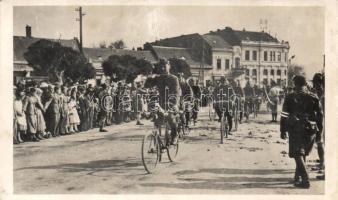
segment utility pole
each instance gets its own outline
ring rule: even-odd
[[[82,40],[83,42],[82,31],[82,17],[86,14],[82,12],[82,8],[81,6],[77,8],[76,7],[75,11],[79,12],[79,18],[75,19],[78,21],[79,21],[79,35],[80,39],[79,37],[80,41],[80,49],[81,53],[83,49],[83,44]]]

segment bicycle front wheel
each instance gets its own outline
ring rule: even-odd
[[[167,151],[168,157],[170,161],[170,162],[174,162],[176,159],[178,154],[179,146],[179,141],[177,141],[176,144],[170,145],[167,146]]]
[[[159,161],[161,151],[160,149],[159,142],[156,136],[157,135],[151,134],[147,134],[149,135],[145,135],[142,142],[141,155],[142,153],[142,162],[145,169],[149,174],[154,172],[157,165]]]
[[[174,162],[176,159],[178,154],[179,144],[179,140],[175,141],[174,144],[169,144],[172,142],[170,142],[172,138],[171,139],[171,134],[169,128],[169,126],[167,126],[166,131],[165,137],[166,143],[166,148],[168,157],[170,162]]]

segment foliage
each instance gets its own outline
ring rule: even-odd
[[[152,67],[151,63],[143,59],[138,59],[132,56],[128,55],[119,56],[115,55],[112,55],[106,60],[102,63],[102,67],[105,75],[110,77],[115,81],[124,80],[128,83],[129,83],[133,82],[136,77],[141,74],[145,75],[149,75],[152,71]]]
[[[170,58],[169,60],[170,66],[170,70],[168,71],[172,74],[177,76],[179,73],[183,73],[184,78],[186,78],[191,77],[192,73],[191,75],[190,67],[185,60],[181,59],[174,58]],[[153,73],[156,74],[166,74],[166,61],[162,59],[160,59],[160,61],[154,65]]]
[[[116,40],[115,42],[110,43],[109,48],[114,49],[125,49],[126,47],[125,43],[121,38],[120,40]]]
[[[170,66],[170,73],[176,75],[176,77],[179,73],[183,73],[184,78],[185,78],[191,77],[192,74],[190,70],[190,67],[185,60],[182,59],[172,58],[170,60],[169,58]]]
[[[99,44],[99,48],[103,48],[103,49],[107,48],[107,45],[105,41],[101,41]]]
[[[89,63],[82,53],[76,51],[69,47],[63,47],[60,43],[47,40],[43,39],[34,43],[28,47],[28,51],[24,55],[25,59],[28,61],[29,65],[33,67],[35,74],[40,75],[49,76],[51,81],[56,81],[62,84],[65,79],[70,79],[74,82],[81,81],[95,77],[95,70],[93,66]]]

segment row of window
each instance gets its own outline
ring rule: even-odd
[[[281,57],[282,53],[281,52],[269,51],[264,51],[263,53],[264,57],[264,61],[281,61]],[[254,60],[252,61],[257,61],[258,57],[258,54],[256,50],[250,51],[251,50],[246,50],[245,53],[245,60],[247,61]],[[286,61],[286,55],[285,57],[285,63]],[[251,55],[251,51],[252,53],[252,58]],[[277,58],[276,56],[277,54]]]
[[[252,69],[252,75],[255,76],[257,75],[257,69]],[[279,69],[277,71],[276,69],[276,74],[279,76],[281,76],[282,71]],[[268,69],[264,69],[263,71],[263,75],[268,75]],[[273,69],[270,70],[270,75],[275,75],[275,70]],[[249,76],[250,74],[250,70],[248,69],[246,69],[246,75]],[[287,71],[285,69],[284,71],[284,75],[287,75]]]
[[[222,59],[217,59],[217,65],[216,65],[218,70],[222,69]],[[229,59],[225,59],[225,68],[226,70],[230,69],[230,60]]]
[[[276,82],[274,79],[270,79],[270,84],[274,82],[278,84],[279,85],[280,85],[282,81],[286,82],[286,79],[278,79],[280,78],[276,79]],[[268,80],[269,79],[265,78],[264,77],[263,82],[264,85],[268,85],[269,83],[268,84]],[[255,84],[257,84],[257,78],[252,78],[252,82]]]

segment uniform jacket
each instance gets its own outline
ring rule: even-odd
[[[291,132],[294,130],[290,127],[290,123],[291,119],[295,117],[300,120],[305,119],[316,122],[319,132],[322,130],[323,124],[323,116],[318,97],[315,95],[304,90],[300,90],[291,93],[286,96],[283,106],[281,114],[281,123],[280,132]]]

